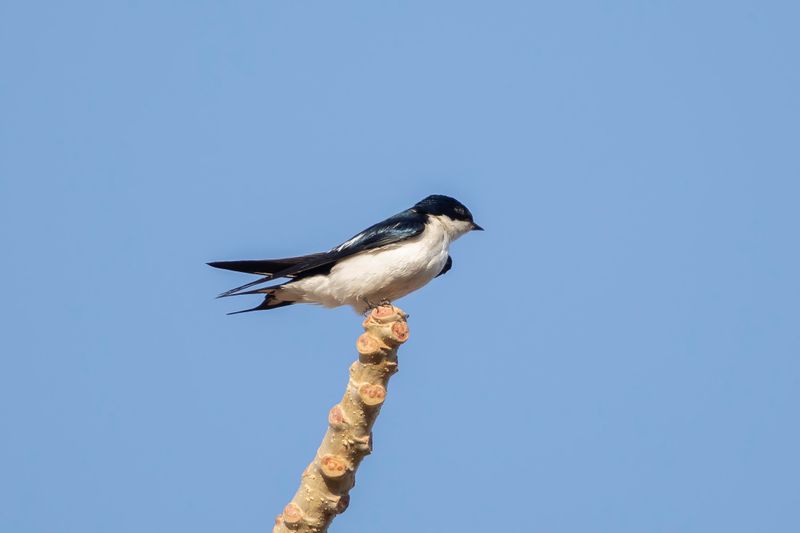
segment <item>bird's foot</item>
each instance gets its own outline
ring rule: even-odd
[[[359,298],[366,306],[366,307],[362,314],[366,318],[372,311],[376,306],[367,298],[365,297],[359,297]]]
[[[365,297],[359,298],[365,303],[367,307],[363,314],[366,317],[375,309],[382,306],[392,306],[391,301],[385,298],[383,298],[378,302],[371,301]]]

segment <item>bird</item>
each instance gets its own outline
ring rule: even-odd
[[[472,231],[483,231],[482,227],[475,223],[469,209],[456,199],[443,195],[430,195],[407,209],[369,227],[349,239],[325,252],[279,259],[220,261],[206,263],[211,267],[262,276],[260,278],[220,294],[218,298],[240,295],[265,295],[259,306],[227,314],[235,314],[274,309],[300,303],[320,304],[329,308],[348,305],[361,315],[378,306],[390,303],[424,286],[436,277],[443,275],[451,269],[453,262],[449,252],[451,242]],[[255,289],[250,288],[283,278],[285,282]]]

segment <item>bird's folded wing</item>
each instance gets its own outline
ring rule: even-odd
[[[222,293],[220,297],[233,295],[244,289],[279,278],[297,278],[329,272],[336,262],[354,254],[397,243],[421,234],[425,228],[426,216],[409,209],[371,226],[350,239],[326,252],[293,258],[273,260],[238,261],[209,263],[210,266],[263,275],[260,279]]]
[[[228,270],[265,276],[271,276],[278,272],[308,261],[315,255],[325,255],[325,253],[311,255],[278,259],[256,260],[221,261],[206,263],[210,266],[217,268]]]

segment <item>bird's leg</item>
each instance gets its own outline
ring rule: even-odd
[[[381,298],[381,300],[377,303],[370,301],[366,296],[360,296],[359,299],[363,301],[367,305],[367,309],[363,313],[365,317],[370,314],[372,310],[378,307],[385,306],[390,306],[392,305],[390,300],[386,298]]]
[[[370,301],[367,297],[363,296],[359,296],[359,299],[363,301],[367,306],[366,310],[363,312],[363,316],[367,317],[371,312],[373,309],[377,307],[376,305],[371,302]]]

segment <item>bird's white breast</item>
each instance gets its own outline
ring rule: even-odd
[[[384,300],[393,301],[425,285],[441,272],[447,261],[449,244],[470,229],[463,223],[455,222],[446,217],[431,217],[424,231],[419,235],[396,244],[357,254],[340,261],[332,268],[329,274],[313,276],[288,283],[281,290],[279,296],[307,302],[319,303],[328,307],[351,305],[359,312],[365,311],[371,304],[375,305]]]

